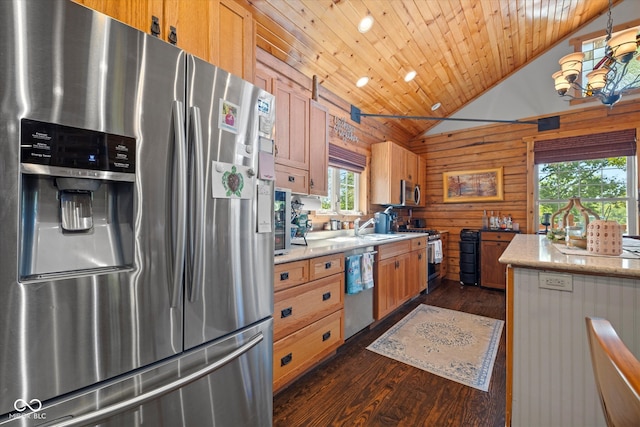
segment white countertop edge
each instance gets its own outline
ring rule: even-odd
[[[385,240],[366,240],[362,239],[358,241],[336,242],[329,239],[317,240],[308,240],[308,246],[296,245],[292,245],[291,250],[286,254],[274,256],[274,265],[339,253],[346,252],[354,249],[381,245],[428,236],[428,233],[421,233],[407,232],[405,233],[396,233],[392,235],[395,237]]]
[[[640,260],[610,256],[568,255],[562,253],[553,247],[553,243],[543,235],[522,235],[516,235],[498,261],[503,264],[509,264],[515,267],[529,267],[533,268],[558,270],[583,274],[596,274],[636,278],[640,277]]]

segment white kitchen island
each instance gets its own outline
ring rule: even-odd
[[[606,426],[594,381],[586,333],[585,316],[596,316],[608,319],[632,352],[640,359],[640,259],[602,256],[576,255],[566,255],[543,235],[517,235],[500,258],[500,262],[507,265],[507,392],[506,425],[518,426]]]

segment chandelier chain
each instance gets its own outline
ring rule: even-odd
[[[609,0],[608,16],[607,29],[606,28],[607,36],[606,34],[605,44],[611,39],[612,35],[613,22],[612,13],[612,9],[613,3],[612,5],[612,0]]]

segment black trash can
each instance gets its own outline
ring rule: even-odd
[[[480,285],[479,252],[480,230],[466,229],[462,229],[460,233],[460,240],[459,244],[460,260],[459,264],[460,270],[460,283],[463,285],[472,285],[476,286]]]

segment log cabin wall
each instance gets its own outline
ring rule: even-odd
[[[448,261],[448,279],[459,280],[459,233],[464,228],[480,229],[483,210],[498,212],[504,215],[510,214],[515,222],[519,222],[521,232],[535,232],[535,225],[530,223],[533,217],[532,160],[528,162],[527,151],[536,140],[547,139],[632,128],[640,128],[640,100],[621,102],[611,109],[599,104],[586,108],[560,113],[560,129],[538,132],[536,125],[497,124],[415,139],[408,143],[409,149],[425,158],[427,166],[427,188],[423,193],[427,199],[427,208],[414,213],[415,217],[424,217],[428,227],[449,230]],[[504,167],[504,200],[497,202],[467,203],[443,203],[443,172],[476,170],[497,167]],[[538,118],[527,118],[532,121]]]

